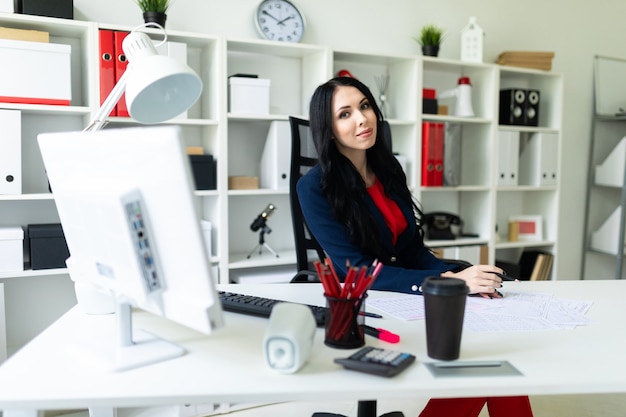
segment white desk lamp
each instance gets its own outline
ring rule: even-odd
[[[167,34],[161,25],[154,23],[147,23],[132,30],[124,39],[122,47],[128,61],[128,65],[124,73],[100,107],[93,120],[83,131],[96,131],[102,129],[107,123],[106,119],[126,91],[126,102],[131,117],[141,124],[151,124],[166,121],[182,113],[194,104],[202,93],[202,82],[198,75],[185,64],[177,61],[169,56],[159,55],[151,39],[144,32],[138,32],[138,29],[152,25],[163,31],[164,40],[156,46],[164,44],[167,40]],[[75,282],[77,299],[85,311],[92,314],[102,314],[114,312],[115,307],[112,297],[79,282]]]
[[[128,61],[127,69],[106,99],[85,131],[95,131],[103,128],[106,123],[106,118],[125,92],[127,105],[131,117],[141,124],[149,124],[161,122],[172,118],[182,113],[194,104],[202,92],[202,81],[194,71],[185,64],[181,63],[170,57],[158,54],[150,38],[145,33],[136,31],[141,27],[154,26],[163,30],[164,38],[160,45],[167,41],[167,34],[162,26],[155,23],[147,23],[132,30],[124,40],[122,47]]]

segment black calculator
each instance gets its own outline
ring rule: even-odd
[[[345,368],[386,377],[391,377],[401,372],[414,362],[416,358],[414,355],[398,351],[376,347],[366,346],[353,354],[346,358],[336,358],[334,361],[344,366]]]

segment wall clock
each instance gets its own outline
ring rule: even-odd
[[[288,42],[299,42],[302,38],[306,26],[304,15],[289,0],[264,0],[259,5],[255,17],[256,26],[261,36],[269,40]]]

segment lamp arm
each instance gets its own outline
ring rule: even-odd
[[[110,93],[100,107],[93,120],[83,131],[96,131],[102,129],[106,123],[106,119],[112,110],[121,98],[125,91],[128,71],[125,71]]]

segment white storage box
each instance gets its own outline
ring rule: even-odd
[[[269,101],[270,79],[263,79],[243,77],[229,77],[229,112],[236,114],[269,114]]]
[[[15,13],[14,2],[13,0],[0,0],[0,12],[9,13]],[[0,360],[2,359],[0,356]]]
[[[24,271],[24,253],[23,246],[24,232],[22,228],[18,226],[14,227],[0,227],[0,272],[5,272]]]
[[[71,71],[70,67],[71,45],[0,39],[0,90],[0,102],[39,104],[70,105],[71,97]]]

